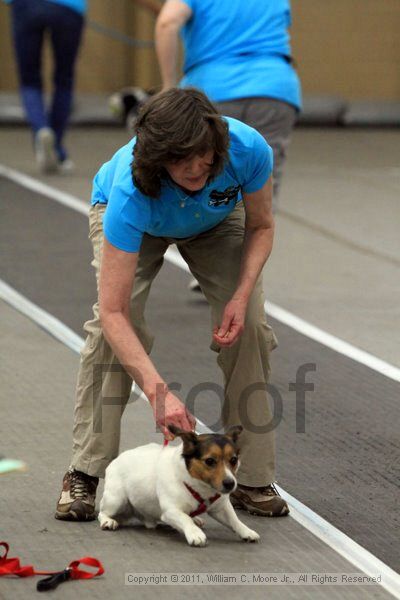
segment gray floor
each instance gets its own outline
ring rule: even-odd
[[[395,364],[400,364],[398,345],[398,267],[396,256],[398,240],[394,225],[398,209],[394,199],[400,181],[394,176],[400,137],[395,131],[343,132],[339,130],[297,130],[282,192],[276,248],[266,271],[266,290],[270,300],[335,334]],[[278,429],[279,482],[288,491],[385,561],[399,570],[398,491],[399,474],[398,413],[398,384],[345,358],[275,322],[280,345],[273,358],[273,382],[283,398],[283,418]],[[90,247],[86,239],[86,219],[1,179],[0,277],[81,334],[81,324],[89,314],[95,291],[89,266]],[[168,381],[181,381],[184,395],[198,381],[219,381],[212,354],[208,351],[208,313],[206,305],[186,292],[187,274],[166,263],[154,288],[149,306],[149,319],[158,336],[153,356]],[[72,130],[70,136],[78,169],[71,178],[51,177],[45,181],[85,199],[90,195],[90,178],[101,163],[127,139],[124,130]],[[1,128],[0,161],[36,177],[26,129]],[[306,433],[296,433],[295,404],[288,387],[301,363],[315,362],[318,371],[307,376],[316,386],[306,403]],[[68,454],[69,415],[62,424],[64,434],[52,480],[45,484],[53,496]],[[218,420],[219,408],[211,394],[205,394],[196,401],[197,416],[211,426]],[[273,533],[273,548],[280,535],[289,536],[287,519],[262,524]],[[345,218],[332,208],[339,180],[343,182],[340,211],[347,209]],[[73,383],[61,380],[62,392],[71,411]],[[362,591],[358,589],[330,588],[331,597]],[[136,404],[129,409],[126,419],[139,419]],[[379,185],[382,190],[378,219],[375,196]],[[56,527],[45,505],[42,510],[52,528]],[[287,588],[284,597],[293,597],[300,588]],[[347,204],[343,198],[346,178],[350,183]],[[29,474],[20,476],[20,489],[25,487]],[[8,437],[8,449],[13,450],[16,438]],[[55,394],[49,389],[41,394],[48,400]],[[279,570],[272,559],[271,566],[260,571]],[[125,448],[138,443],[134,442],[124,437]],[[53,428],[49,423],[46,450]],[[307,587],[308,593],[325,593]],[[197,344],[188,342],[188,331]],[[335,181],[329,179],[328,172],[336,174]],[[282,546],[293,544],[288,536]],[[37,372],[32,381],[42,381]],[[149,420],[145,430],[152,430]]]
[[[282,189],[281,205],[282,211],[277,220],[277,242],[266,270],[266,290],[271,301],[346,341],[395,365],[400,366],[400,303],[400,237],[398,233],[400,221],[400,130],[299,129],[294,136]]]

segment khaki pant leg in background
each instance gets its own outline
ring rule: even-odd
[[[99,306],[97,301],[93,307],[93,318],[85,323],[84,330],[88,336],[81,354],[76,393],[76,400],[74,414],[73,443],[71,467],[93,476],[102,477],[108,464],[118,455],[120,439],[120,421],[131,392],[132,380],[120,364],[104,337],[99,318]],[[159,238],[144,236],[139,258],[131,304],[131,318],[136,332],[146,351],[150,353],[153,341],[144,321],[144,308],[152,282],[161,267],[167,243]],[[90,208],[89,219],[89,237],[92,243],[94,256],[92,264],[96,272],[96,279],[98,285],[103,241],[103,231],[102,222],[106,205],[98,204]]]
[[[218,352],[218,363],[224,374],[225,386],[225,398],[222,418],[225,427],[240,424],[244,427],[241,437],[241,465],[237,480],[242,484],[252,486],[263,486],[275,480],[274,430],[267,426],[272,424],[272,416],[268,400],[267,387],[269,372],[269,353],[276,345],[276,340],[272,330],[266,322],[261,276],[249,301],[244,332],[236,344],[229,348],[220,348],[212,343],[212,349]],[[241,202],[235,209],[221,224],[209,231],[189,240],[176,241],[178,248],[200,285],[211,307],[213,326],[221,323],[221,317],[225,306],[232,296],[238,280],[244,231],[244,208]]]

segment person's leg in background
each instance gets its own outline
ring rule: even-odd
[[[291,135],[296,119],[296,111],[294,107],[284,102],[268,98],[248,98],[214,103],[222,115],[237,119],[256,129],[272,148],[274,157],[273,178],[273,212],[276,213],[278,206],[279,194],[287,148],[290,142]],[[192,291],[201,293],[201,285],[193,278],[188,287]]]
[[[274,157],[273,178],[273,212],[277,212],[278,206],[279,194],[286,155],[297,114],[296,109],[291,105],[285,102],[270,98],[250,98],[217,103],[216,105],[221,114],[238,119],[257,130],[265,139],[272,148]]]
[[[64,135],[68,125],[73,100],[74,80],[74,71],[82,36],[84,24],[84,17],[76,11],[64,6],[49,2],[52,6],[49,15],[49,26],[54,57],[54,66],[53,81],[54,87],[51,105],[49,112],[49,121],[51,128],[55,131],[57,157],[61,170],[66,171],[73,166],[67,159],[67,153],[63,144]]]
[[[43,0],[38,0],[34,2],[27,0],[13,0],[11,6],[13,39],[18,70],[21,97],[27,120],[32,130],[35,150],[38,165],[41,171],[46,172],[54,171],[56,167],[56,159],[54,151],[54,135],[49,125],[44,101],[41,69],[42,63],[41,58],[43,42],[46,26],[46,4],[51,4]]]

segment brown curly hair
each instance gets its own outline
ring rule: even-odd
[[[205,95],[195,88],[173,88],[152,97],[142,108],[134,125],[137,138],[133,151],[132,172],[134,183],[143,194],[155,198],[159,197],[162,179],[169,178],[163,165],[196,155],[201,156],[213,149],[214,155],[209,181],[222,171],[224,164],[228,160],[229,138],[229,130],[228,125]]]

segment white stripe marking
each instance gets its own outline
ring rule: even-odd
[[[76,353],[80,353],[85,341],[71,329],[55,317],[26,298],[5,282],[0,279],[0,298],[12,306],[28,318],[33,321],[55,338]],[[137,397],[141,397],[147,401],[147,398],[139,387],[134,384],[132,391]]]
[[[79,353],[83,345],[83,341],[81,337],[76,334],[68,327],[55,317],[26,298],[2,280],[0,280],[0,298],[12,306],[24,315],[30,319],[62,343],[75,352]]]
[[[343,557],[369,576],[374,577],[381,573],[382,577],[381,585],[396,598],[400,599],[400,575],[371,553],[292,496],[279,487],[278,489],[282,496],[290,505],[292,518]],[[83,345],[84,341],[67,326],[20,294],[0,279],[0,299],[6,302],[33,321],[69,348],[79,353]],[[197,419],[197,430],[201,432],[208,432],[212,431],[204,424]],[[145,400],[145,396],[138,387],[134,393],[140,393]]]
[[[89,211],[89,205],[81,200],[68,193],[63,192],[25,174],[19,172],[4,165],[0,164],[0,175],[12,181],[17,184],[22,186],[36,193],[41,194],[50,199],[55,201],[84,215],[88,215]]]
[[[265,304],[266,313],[275,319],[288,326],[309,338],[377,372],[395,381],[400,382],[400,368],[397,367],[367,352],[362,350],[343,340],[313,325],[275,304],[268,301]]]
[[[343,340],[334,336],[300,318],[271,302],[267,301],[264,306],[267,314],[278,321],[288,326],[309,338],[339,353],[384,375],[389,378],[399,382],[400,380],[400,368],[390,364],[365,351],[362,350]],[[190,272],[187,264],[181,256],[176,248],[170,247],[165,256],[171,263],[187,272]]]

